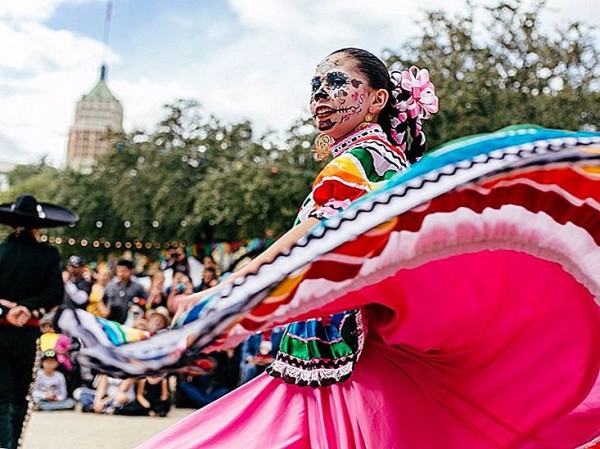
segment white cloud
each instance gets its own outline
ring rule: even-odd
[[[56,9],[61,3],[65,3],[65,0],[25,0],[23,1],[6,1],[0,3],[0,18],[13,21],[42,21],[50,18]]]
[[[154,64],[152,73],[143,71],[143,63],[132,67],[129,54],[109,55],[111,66],[108,84],[123,104],[126,129],[138,128],[151,129],[164,114],[162,106],[179,98],[197,98],[208,110],[226,121],[249,119],[262,131],[271,128],[281,130],[306,113],[310,78],[319,60],[335,49],[348,46],[362,47],[378,55],[384,48],[398,48],[410,37],[419,34],[418,23],[426,9],[442,9],[454,15],[464,9],[464,0],[421,0],[417,1],[363,0],[229,0],[228,4],[236,20],[237,29],[227,21],[231,14],[214,19],[203,17],[207,25],[196,31],[196,16],[183,14],[181,10],[165,16],[164,40],[169,39],[168,26],[174,24],[189,31],[190,40],[167,46],[172,51],[182,50],[182,58],[164,58],[159,47],[152,49],[152,57],[159,62],[163,58],[177,61],[177,66]],[[102,44],[97,40],[66,30],[55,30],[44,24],[61,4],[102,0],[24,0],[0,2],[0,91],[0,131],[2,148],[12,146],[24,154],[49,155],[52,162],[61,162],[65,159],[67,134],[72,123],[75,103],[97,80]],[[547,18],[551,25],[572,20],[581,20],[591,24],[600,20],[600,11],[586,2],[575,3],[567,0],[548,0]],[[122,22],[138,20],[142,23],[143,18],[127,17]],[[496,1],[482,0],[489,4]]]
[[[95,40],[75,34],[65,30],[53,30],[41,24],[32,22],[28,22],[13,26],[0,24],[0,40],[3,44],[0,48],[0,68],[5,68],[27,73],[38,73],[44,71],[49,71],[69,69],[73,69],[87,63],[91,60],[100,61],[103,49],[102,44]],[[116,59],[113,54],[112,60]]]
[[[377,40],[383,36],[399,36],[404,38],[418,31],[417,21],[423,17],[423,12],[427,9],[441,9],[454,12],[464,9],[464,0],[433,0],[409,1],[370,0],[367,5],[364,0],[344,0],[343,4],[337,1],[327,0],[305,0],[301,2],[290,0],[255,0],[251,2],[243,0],[230,0],[231,7],[239,14],[242,23],[258,32],[271,31],[300,34],[306,40],[332,45],[336,42],[352,40]],[[393,41],[388,45],[393,45]]]
[[[49,160],[56,163],[64,159],[69,125],[73,117],[75,103],[84,91],[88,91],[97,75],[84,66],[70,70],[57,70],[41,73],[24,78],[17,83],[19,90],[11,95],[3,97],[3,106],[0,110],[0,131],[11,140],[17,144],[19,151],[36,154],[39,158],[42,155],[49,155]]]
[[[0,3],[0,18],[4,20],[21,22],[26,21],[42,22],[52,17],[58,7],[63,4],[72,3],[101,2],[106,0],[6,0]]]
[[[261,128],[273,127],[281,129],[307,110],[308,81],[318,61],[335,49],[351,46],[364,48],[378,55],[385,48],[398,48],[409,38],[419,34],[419,23],[426,11],[436,9],[445,11],[453,17],[464,12],[465,0],[431,0],[409,1],[369,0],[368,5],[362,0],[344,0],[343,4],[332,0],[252,0],[229,0],[230,5],[248,31],[242,40],[227,48],[222,49],[210,64],[212,79],[203,79],[211,87],[205,91],[206,104],[226,116],[240,115],[250,118]],[[567,0],[549,0],[548,21],[551,26],[558,24],[553,20],[558,16],[565,22],[565,12],[569,10],[569,20],[589,20],[590,4],[572,10]],[[478,1],[481,6],[498,4],[495,0]]]
[[[223,118],[250,119],[262,130],[270,127],[282,129],[286,127],[301,114],[308,94],[308,80],[316,63],[301,45],[297,50],[293,47],[297,42],[281,42],[281,37],[277,38],[269,33],[257,33],[244,39],[212,58],[208,64],[209,70],[198,68],[197,89],[199,99],[207,108]]]
[[[124,110],[124,126],[126,130],[141,129],[152,129],[155,124],[164,117],[164,113],[163,106],[180,98],[190,98],[194,96],[192,87],[176,80],[166,83],[160,83],[143,77],[142,79],[133,81],[125,80],[115,80],[109,83],[112,92],[118,98],[122,105]]]
[[[19,154],[16,147],[15,143],[1,133],[0,134],[0,167],[5,162],[11,161],[13,163],[20,162],[24,162],[31,158],[31,154]]]
[[[204,73],[196,77],[201,88],[201,99],[206,106],[220,116],[251,119],[261,132],[269,128],[283,130],[296,119],[306,114],[309,91],[309,80],[318,62],[329,53],[339,48],[350,46],[362,47],[378,54],[386,47],[398,47],[409,37],[419,31],[414,21],[420,14],[414,10],[407,11],[402,2],[391,2],[383,0],[372,0],[366,8],[364,1],[345,0],[341,8],[339,2],[316,0],[293,1],[289,0],[231,0],[230,4],[244,26],[243,37],[228,47],[222,48],[205,64]],[[194,71],[202,72],[197,66]]]
[[[17,8],[14,2],[0,6],[0,16],[11,19],[0,25],[0,92],[2,96],[2,106],[0,110],[0,131],[13,145],[17,157],[38,158],[47,154],[51,162],[58,163],[64,159],[66,152],[66,138],[73,115],[75,101],[86,91],[90,89],[97,78],[97,70],[103,49],[102,43],[66,30],[54,30],[36,21],[46,20],[61,2],[57,0],[48,2],[44,1],[19,2],[23,8]],[[119,59],[111,53],[109,58],[114,61]]]

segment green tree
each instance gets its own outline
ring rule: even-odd
[[[7,192],[3,192],[0,196],[3,202],[13,201],[19,194],[29,193],[34,195],[38,201],[51,201],[60,189],[61,181],[60,170],[47,164],[44,158],[40,163],[28,165],[17,165],[7,176],[11,189]]]
[[[455,17],[439,11],[428,12],[423,23],[422,35],[398,49],[385,50],[384,57],[396,70],[414,65],[429,68],[440,99],[440,111],[427,126],[431,144],[436,145],[457,137],[494,130],[511,124],[526,123],[577,130],[595,128],[600,120],[600,51],[592,36],[590,27],[580,23],[566,23],[552,33],[544,32],[541,27],[541,14],[545,7],[545,1],[531,3],[506,0],[494,7],[482,9],[467,1],[464,13]]]
[[[122,138],[116,149],[100,161],[97,170],[114,181],[110,187],[115,209],[121,217],[129,216],[130,228],[126,233],[129,238],[136,236],[141,239],[155,238],[161,240],[181,239],[191,241],[204,237],[205,224],[193,218],[192,213],[196,195],[205,190],[223,189],[227,187],[213,184],[205,176],[210,170],[219,171],[232,164],[252,146],[252,129],[248,123],[225,125],[213,116],[206,113],[197,102],[182,100],[166,107],[167,115],[158,125],[156,131],[149,133],[138,132]]]
[[[298,120],[286,133],[257,135],[249,122],[224,123],[191,100],[179,100],[165,107],[165,115],[155,129],[111,136],[114,147],[100,159],[89,175],[49,166],[44,161],[30,166],[18,166],[9,176],[12,188],[1,197],[8,202],[24,191],[34,194],[41,201],[57,202],[75,210],[82,217],[74,227],[51,230],[50,234],[91,240],[163,242],[181,239],[190,242],[243,239],[263,236],[267,229],[278,235],[289,228],[317,173],[323,164],[315,161],[310,152],[316,131],[310,120]],[[384,59],[394,68],[406,68],[413,64],[430,69],[440,100],[440,112],[426,125],[431,147],[456,137],[494,130],[507,125],[526,122],[571,129],[594,128],[599,122],[600,52],[587,26],[577,23],[565,24],[551,35],[540,30],[540,17],[545,5],[543,1],[530,5],[510,0],[491,8],[477,8],[469,1],[464,13],[454,17],[438,11],[430,11],[425,16],[421,35],[397,49],[384,51]],[[86,247],[92,254],[114,250],[103,246],[99,248]]]
[[[48,165],[43,158],[39,164],[23,165],[18,165],[7,175],[11,189],[0,194],[0,202],[6,203],[14,201],[16,197],[22,194],[27,193],[34,195],[39,202],[53,202],[61,188],[60,170]],[[4,226],[0,226],[0,238],[4,238],[10,230]]]
[[[226,240],[256,237],[262,237],[268,229],[278,235],[291,227],[300,204],[310,190],[311,183],[321,165],[314,160],[309,151],[315,132],[314,127],[305,121],[299,121],[291,126],[284,140],[271,133],[245,145],[233,145],[240,149],[233,160],[218,164],[208,168],[205,180],[210,187],[196,191],[194,210],[189,219],[207,232],[212,233],[213,238]],[[235,136],[235,132],[231,132],[230,136]]]

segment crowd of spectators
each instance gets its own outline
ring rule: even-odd
[[[272,362],[277,351],[282,328],[252,336],[236,348],[210,354],[198,362],[199,368],[186,373],[121,380],[78,366],[76,355],[80,347],[78,340],[59,333],[54,320],[54,312],[50,312],[40,320],[42,335],[40,340],[41,360],[32,396],[35,409],[48,411],[78,408],[83,412],[122,415],[166,416],[172,406],[198,408],[205,406],[261,373]],[[131,258],[124,257],[112,263],[88,264],[78,255],[69,256],[63,275],[65,287],[63,307],[73,307],[85,310],[101,320],[106,319],[147,332],[152,335],[169,327],[180,297],[216,286],[224,275],[212,256],[205,256],[201,261],[188,255],[183,247],[169,249],[166,258],[152,270],[136,276],[135,263]]]

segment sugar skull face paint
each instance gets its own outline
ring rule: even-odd
[[[356,69],[352,59],[337,55],[325,59],[320,63],[311,82],[311,94],[310,109],[319,131],[325,132],[335,139],[339,139],[353,130],[363,121],[368,109],[368,102],[372,90],[368,85],[362,73]]]
[[[328,73],[327,73],[323,79],[317,76],[313,77],[311,82],[312,88],[312,96],[321,95],[325,92],[323,89],[326,85],[332,92],[337,90],[338,95],[345,96],[347,92],[343,88],[348,85],[349,82],[348,75],[343,72],[339,71],[333,71]]]

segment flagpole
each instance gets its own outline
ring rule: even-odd
[[[104,25],[103,39],[103,43],[102,66],[104,68],[106,67],[106,62],[110,32],[110,25],[112,13],[113,2],[109,0],[106,4],[106,13]],[[105,68],[103,72],[104,75]]]

